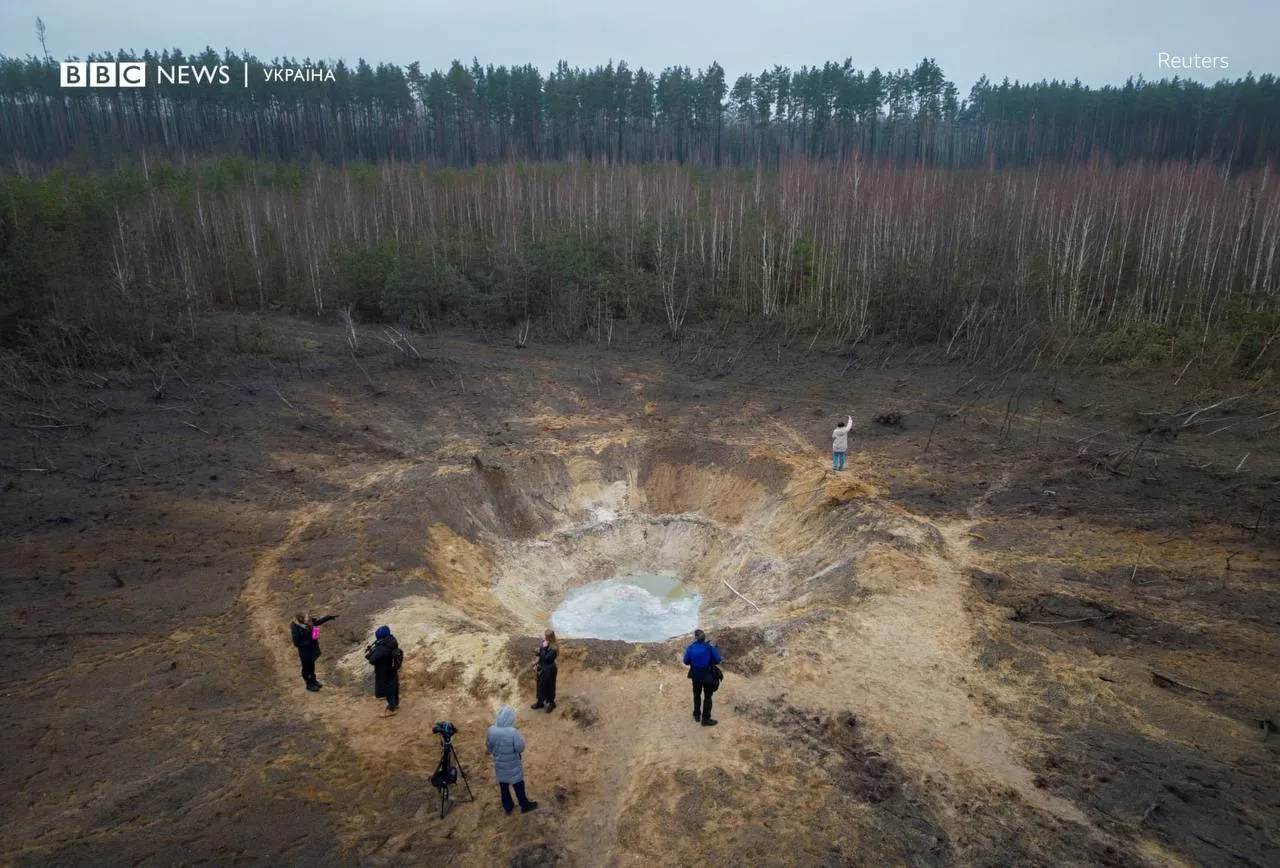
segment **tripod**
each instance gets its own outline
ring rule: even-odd
[[[453,802],[450,793],[451,787],[456,787],[460,775],[468,794],[468,801],[474,801],[474,795],[470,789],[469,782],[461,765],[451,738],[442,737],[442,751],[441,758],[436,770],[432,776],[432,784],[439,790],[441,799],[440,814],[441,820],[445,817]]]

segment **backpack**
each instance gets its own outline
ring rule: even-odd
[[[398,647],[392,652],[391,661],[392,670],[399,670],[402,666],[404,658],[404,651]]]

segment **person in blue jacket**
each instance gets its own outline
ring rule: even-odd
[[[705,632],[697,628],[694,633],[695,641],[687,647],[682,662],[689,667],[688,677],[692,680],[693,690],[693,718],[704,726],[715,726],[718,722],[712,718],[712,695],[718,684],[711,667],[722,662],[722,656],[715,646],[707,642]]]

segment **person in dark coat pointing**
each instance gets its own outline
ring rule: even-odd
[[[375,669],[375,698],[386,698],[388,705],[388,711],[395,712],[399,704],[399,683],[398,674],[400,663],[403,659],[403,652],[399,649],[398,642],[391,632],[388,626],[384,625],[377,628],[375,635],[375,642],[366,649],[366,659]]]
[[[292,641],[298,652],[301,665],[301,673],[307,690],[314,692],[319,691],[323,685],[316,679],[315,664],[321,653],[319,641],[319,626],[336,618],[336,614],[314,619],[307,613],[298,613],[291,625]]]

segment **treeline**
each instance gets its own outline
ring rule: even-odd
[[[421,327],[442,321],[506,327],[536,322],[538,332],[571,340],[608,334],[615,321],[660,324],[676,337],[701,326],[777,327],[793,334],[846,342],[874,334],[941,344],[953,354],[1009,356],[1041,345],[1090,359],[1206,357],[1255,371],[1280,364],[1280,187],[1268,171],[1227,177],[1214,167],[1082,165],[996,173],[860,162],[787,164],[780,171],[702,170],[673,166],[526,166],[456,170],[392,163],[341,168],[248,162],[232,158],[187,167],[155,166],[94,178],[57,171],[40,177],[0,177],[0,339],[63,348],[68,364],[84,362],[89,351],[151,352],[200,337],[205,311],[289,309],[328,318],[347,307],[365,318]]]
[[[982,78],[964,98],[932,59],[924,59],[912,69],[863,72],[848,60],[793,70],[779,66],[729,81],[718,63],[699,70],[675,66],[656,73],[621,63],[583,70],[561,63],[546,76],[534,67],[452,63],[447,70],[424,71],[419,65],[328,63],[288,58],[266,61],[209,50],[195,56],[175,52],[105,55],[87,60],[140,60],[148,63],[149,86],[106,90],[61,88],[57,62],[0,57],[0,163],[45,165],[70,159],[95,166],[142,152],[174,158],[231,154],[285,161],[427,161],[461,167],[511,161],[674,162],[717,167],[776,167],[787,159],[842,160],[856,155],[953,167],[1029,166],[1045,162],[1211,161],[1240,171],[1280,162],[1280,82],[1270,74],[1206,86],[1183,78],[1092,89],[1075,82],[994,83]],[[155,85],[155,65],[231,66],[230,84]],[[267,82],[262,71],[267,67],[331,69],[334,81]],[[243,87],[242,70],[250,65],[249,87]]]

